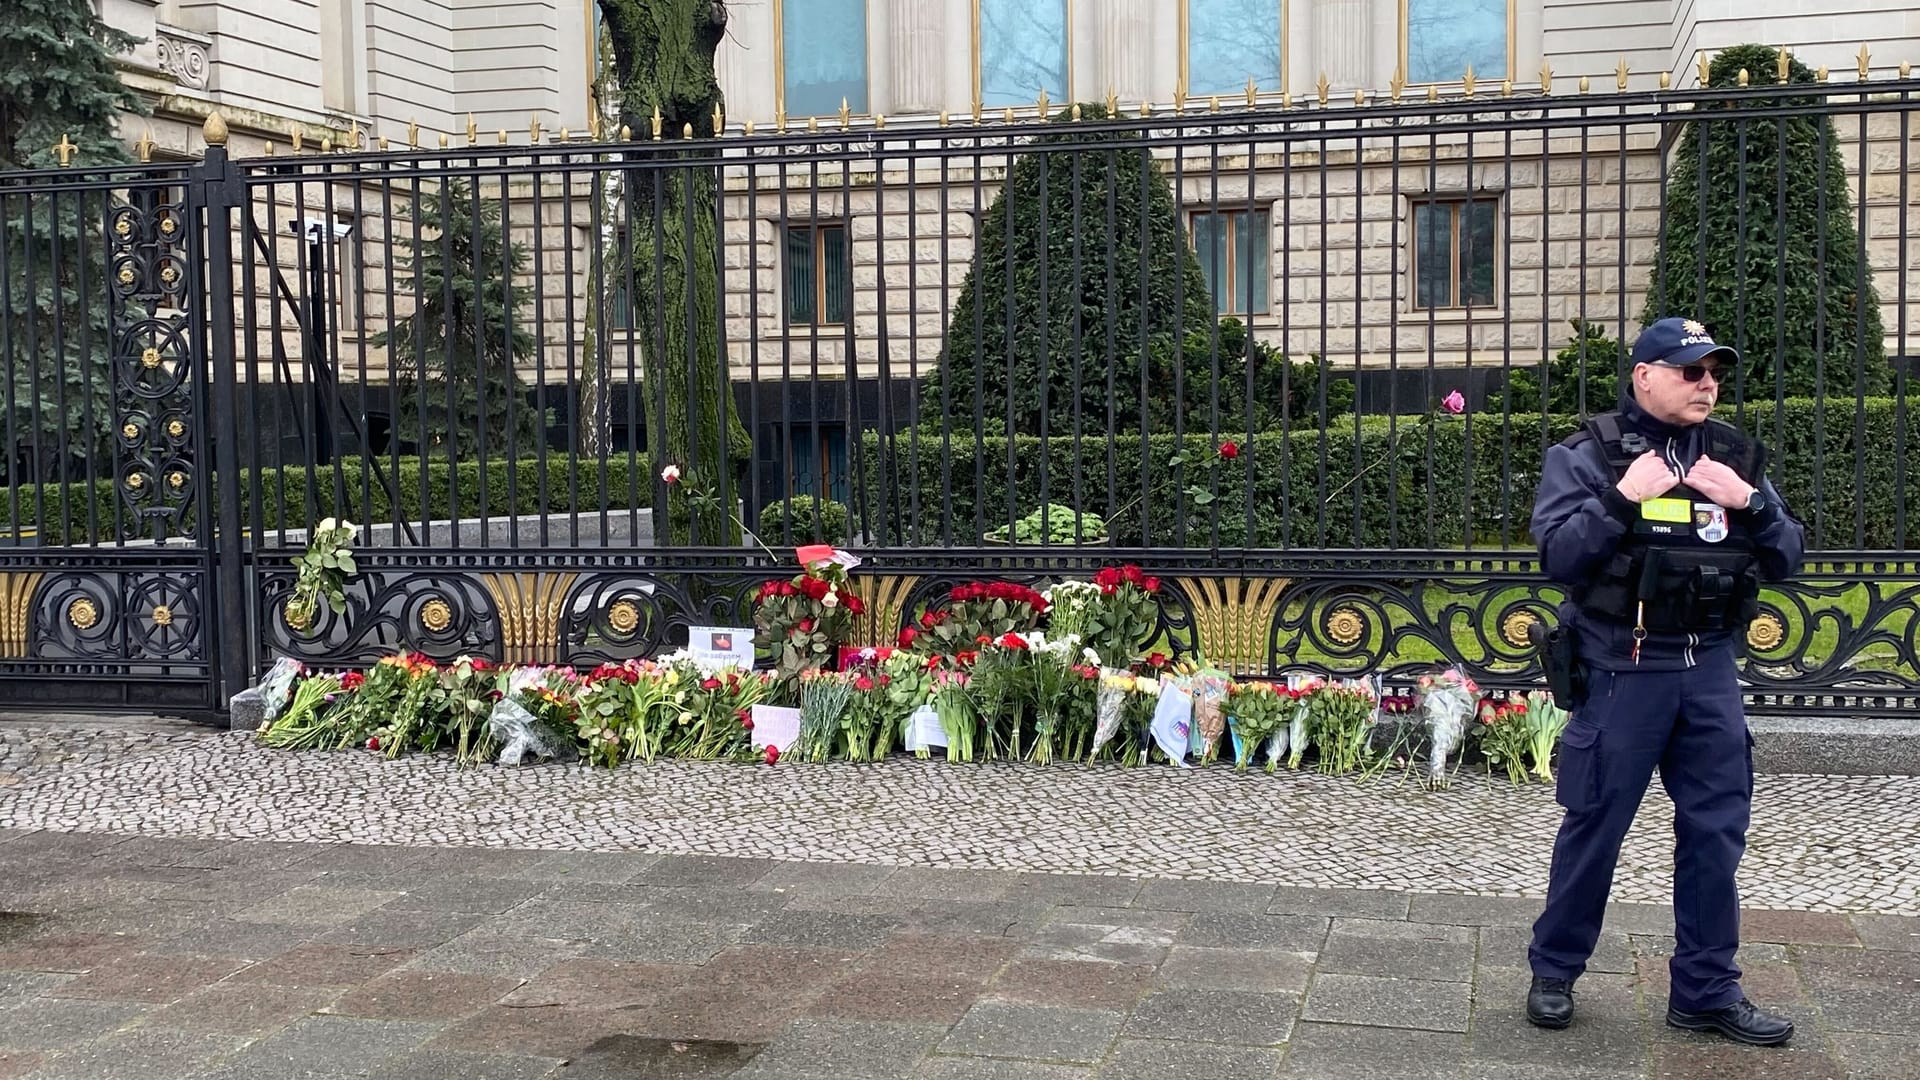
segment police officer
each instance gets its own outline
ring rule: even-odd
[[[1744,851],[1752,791],[1752,756],[1735,661],[1761,585],[1795,574],[1804,551],[1804,532],[1766,478],[1764,448],[1710,414],[1739,356],[1692,319],[1667,318],[1648,326],[1634,342],[1630,388],[1623,388],[1618,411],[1592,418],[1580,431],[1547,452],[1532,527],[1546,573],[1569,589],[1560,616],[1578,655],[1574,709],[1562,738],[1556,798],[1566,812],[1554,846],[1547,902],[1532,935],[1527,1018],[1542,1028],[1565,1028],[1573,1018],[1572,989],[1596,946],[1620,848],[1656,769],[1676,811],[1675,920],[1668,1024],[1757,1045],[1782,1045],[1793,1035],[1792,1021],[1763,1012],[1745,999],[1735,964],[1740,909],[1734,874]]]

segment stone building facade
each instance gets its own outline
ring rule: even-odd
[[[1472,63],[1477,96],[1588,93],[1601,111],[1610,92],[1694,85],[1696,56],[1744,42],[1767,42],[1851,82],[1863,42],[1876,80],[1920,56],[1920,18],[1904,0],[1832,0],[1814,14],[1788,0],[1045,0],[774,0],[731,6],[719,67],[730,135],[815,124],[855,145],[883,123],[894,152],[835,167],[787,166],[743,154],[727,172],[723,212],[725,349],[736,378],[761,385],[844,378],[850,350],[860,378],[909,378],[936,363],[945,324],[971,260],[978,216],[1000,191],[1007,162],[993,153],[912,157],[903,130],[963,139],[976,119],[1035,118],[1039,91],[1051,102],[1116,100],[1125,112],[1206,111],[1214,98],[1299,115],[1290,132],[1159,153],[1220,302],[1292,355],[1322,354],[1339,370],[1537,363],[1566,341],[1568,320],[1585,316],[1618,333],[1637,324],[1660,215],[1664,146],[1651,122],[1548,138],[1539,129],[1427,136],[1417,128],[1323,141],[1312,135],[1323,87],[1333,111],[1389,96],[1460,98]],[[309,218],[351,227],[323,257],[338,362],[351,379],[389,380],[393,361],[371,342],[414,304],[393,273],[416,234],[397,206],[438,183],[311,167],[315,153],[468,146],[509,171],[482,183],[482,195],[499,199],[531,266],[514,287],[532,298],[541,346],[526,375],[553,386],[578,382],[589,338],[585,315],[593,251],[620,243],[618,196],[594,208],[591,176],[498,156],[575,139],[574,166],[613,160],[586,135],[594,126],[594,0],[281,0],[268,15],[237,0],[101,0],[107,20],[146,39],[124,68],[154,113],[124,125],[129,143],[150,133],[157,157],[194,158],[208,111],[227,117],[236,156],[274,155],[290,172],[258,195],[257,220],[274,220],[273,263],[291,276],[307,257],[289,221]],[[1892,355],[1916,352],[1898,311],[1920,286],[1917,245],[1904,232],[1920,131],[1890,111],[1839,134],[1850,198],[1859,199]],[[633,370],[645,336],[624,329],[612,299],[613,325],[599,334],[617,383]],[[251,287],[262,336],[289,320],[262,263]],[[263,336],[252,350],[263,381],[274,350]],[[281,354],[299,357],[297,334],[281,333]]]

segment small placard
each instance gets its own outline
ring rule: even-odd
[[[910,715],[907,725],[905,749],[912,753],[935,747],[945,747],[949,745],[947,734],[933,705],[921,705]]]
[[[731,664],[745,671],[751,671],[755,665],[754,631],[749,628],[711,627],[694,627],[690,629],[688,650],[697,660],[715,664]]]
[[[772,745],[784,753],[797,741],[800,732],[801,716],[799,708],[762,705],[753,705],[752,710],[753,729],[750,744],[756,750]]]

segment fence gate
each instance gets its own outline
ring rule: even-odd
[[[218,345],[209,332],[208,299],[232,293],[218,281],[225,258],[209,245],[209,200],[220,204],[226,156],[218,149],[201,163],[0,175],[0,220],[7,228],[0,254],[0,352],[5,352],[7,461],[0,560],[0,707],[19,714],[71,708],[130,708],[196,716],[220,707],[223,658],[237,680],[245,653],[224,651],[220,627],[231,620],[239,595],[222,596],[214,537],[212,447],[217,418],[232,416],[231,341]],[[209,379],[225,370],[225,394],[217,394]],[[226,365],[207,363],[224,350]]]

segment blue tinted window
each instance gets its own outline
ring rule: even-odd
[[[1217,314],[1268,314],[1269,302],[1271,233],[1267,211],[1197,212],[1193,217],[1193,236],[1196,255],[1209,288]]]
[[[823,116],[838,113],[844,99],[853,113],[868,112],[868,76],[867,17],[865,0],[785,0],[782,9],[782,52],[786,113],[794,117]]]
[[[1043,88],[1052,102],[1061,103],[1067,101],[1067,0],[979,0],[980,22],[979,60],[982,103],[989,107],[1032,105]]]
[[[1190,0],[1188,19],[1188,92],[1200,97],[1243,93],[1250,76],[1261,91],[1281,90],[1280,19],[1280,0]]]
[[[1407,0],[1407,80],[1416,83],[1459,81],[1470,63],[1476,78],[1507,79],[1507,21],[1509,0]]]

